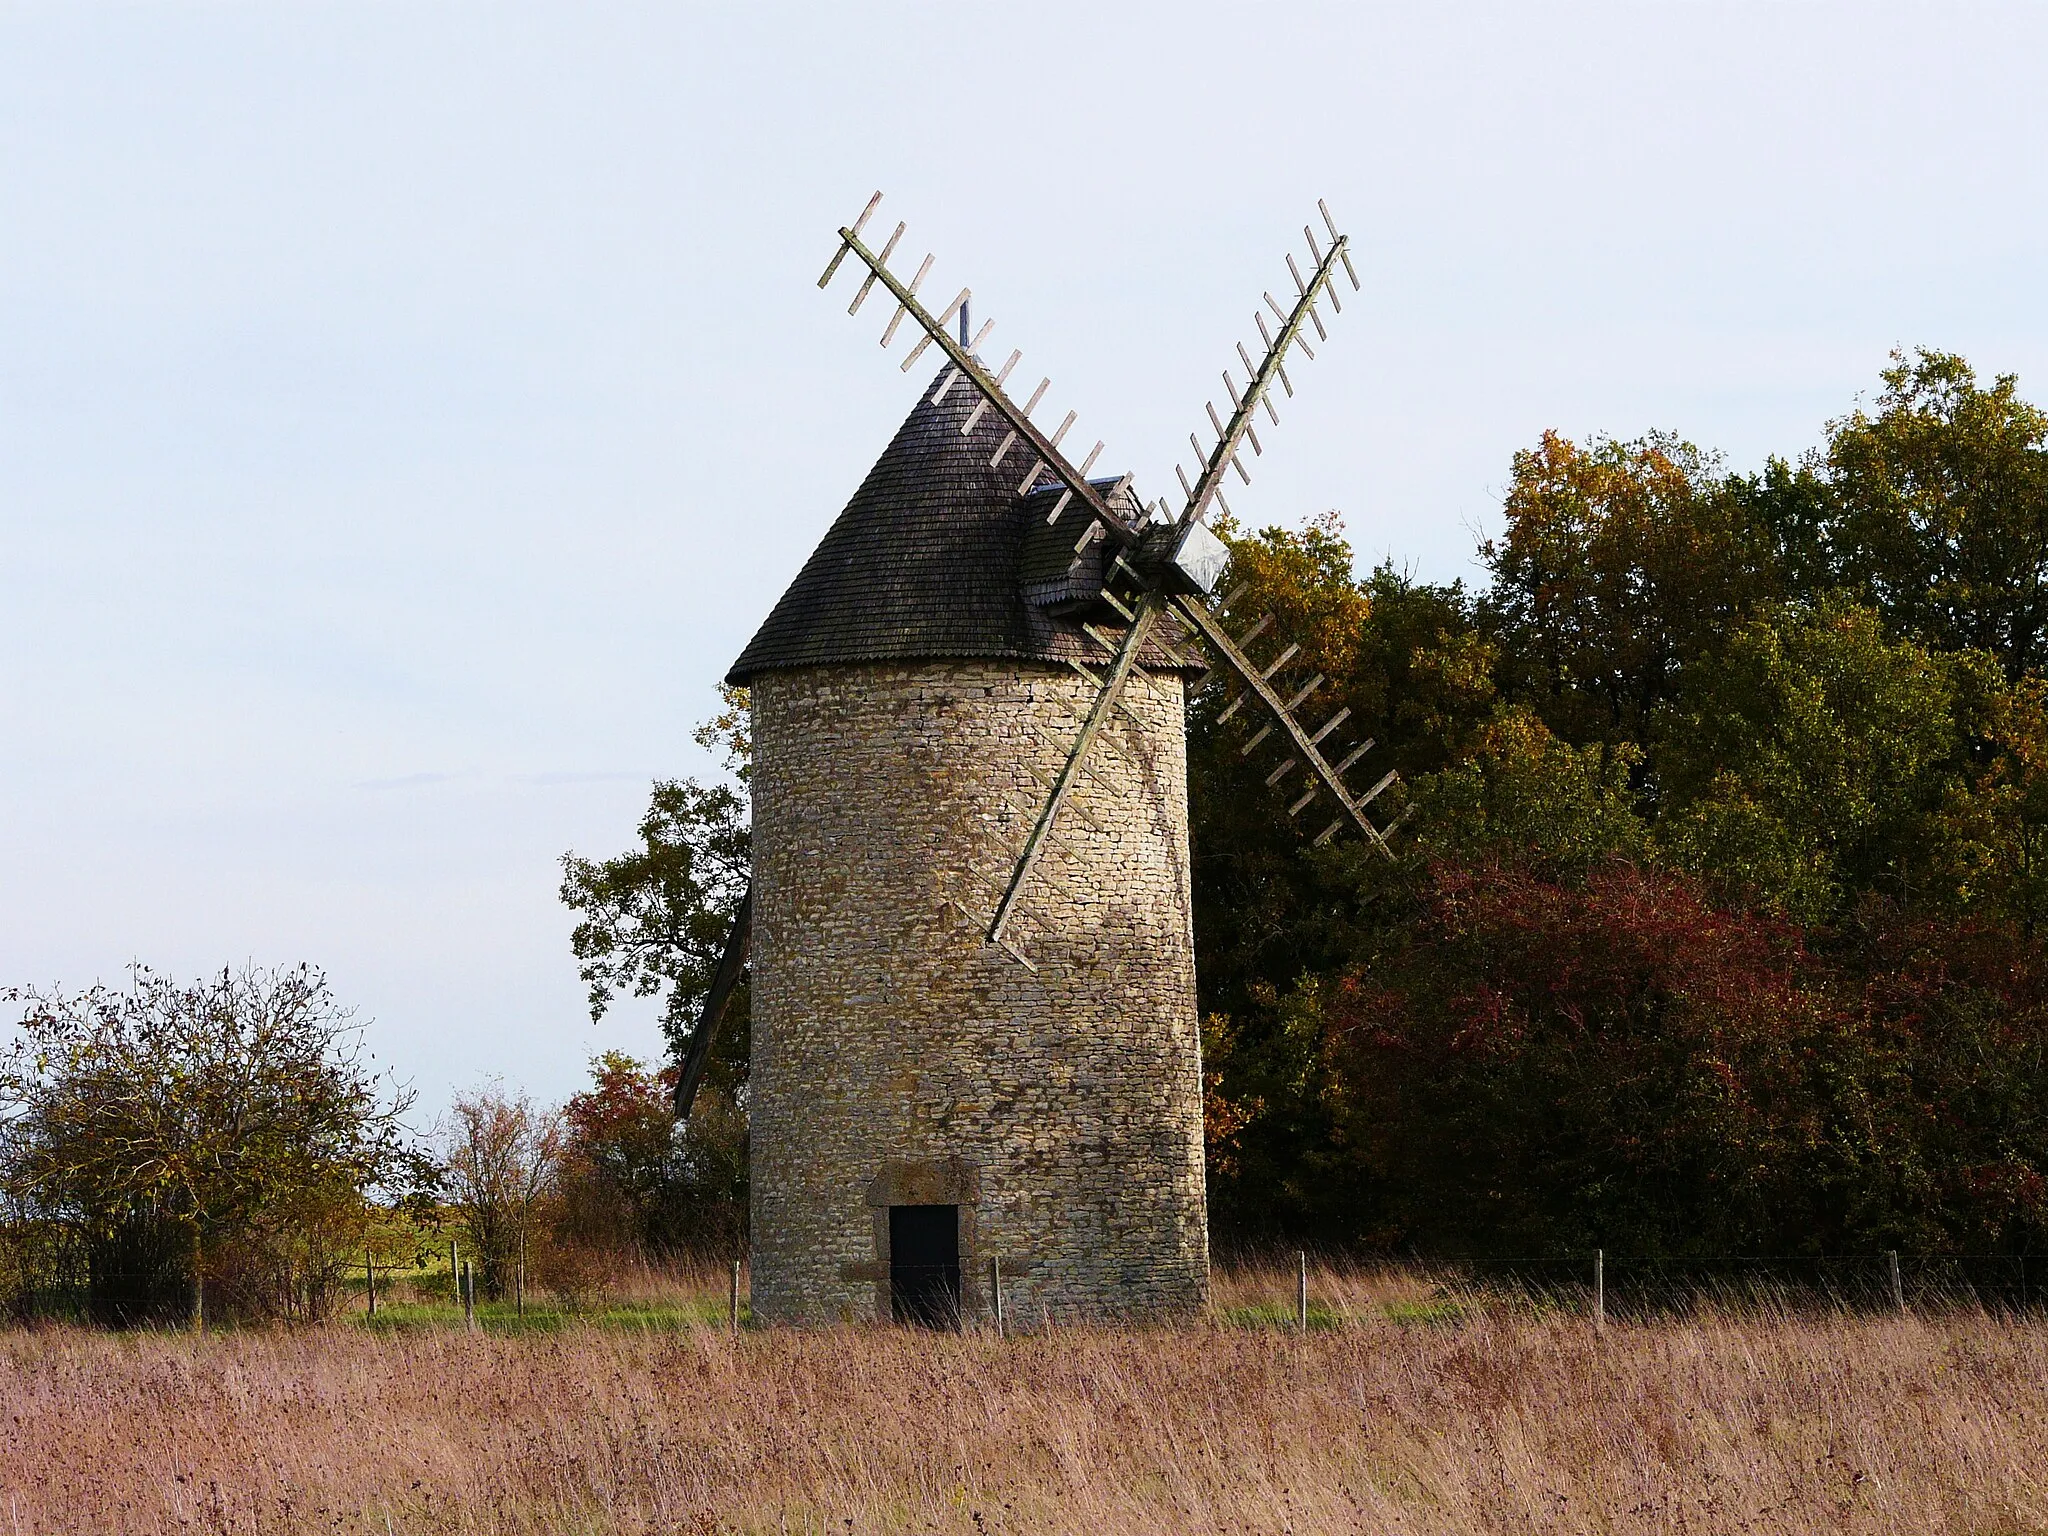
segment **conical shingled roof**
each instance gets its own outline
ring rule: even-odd
[[[1106,652],[1074,619],[1057,617],[1025,600],[1020,563],[1027,531],[1044,513],[1030,510],[1016,486],[1032,460],[1020,445],[996,471],[987,463],[998,436],[985,418],[970,438],[960,432],[978,397],[962,382],[937,406],[929,402],[936,378],[727,675],[728,683],[744,684],[758,672],[806,666],[942,658],[1101,662]],[[1148,643],[1142,661],[1149,667],[1189,668],[1185,659]],[[1073,504],[1057,526],[1079,536],[1089,524]]]

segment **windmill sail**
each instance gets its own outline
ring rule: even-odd
[[[963,427],[963,435],[1001,425],[1007,429],[989,462],[993,469],[1012,462],[1024,466],[1016,493],[1023,496],[1050,474],[1064,489],[1047,518],[1055,522],[1074,500],[1129,541],[1135,541],[1143,529],[1126,521],[1086,478],[1104,446],[1099,440],[1078,467],[1067,458],[1061,446],[1079,414],[1070,410],[1059,427],[1047,435],[1030,418],[1051,385],[1044,377],[1021,408],[1004,387],[1021,354],[1014,350],[999,372],[990,373],[975,353],[994,327],[988,320],[970,342],[954,336],[950,324],[971,300],[971,290],[965,287],[937,314],[925,308],[917,294],[934,261],[928,254],[909,283],[904,282],[888,266],[889,257],[904,228],[900,225],[879,254],[869,249],[860,233],[882,198],[877,191],[856,222],[839,230],[841,243],[819,281],[820,289],[828,286],[849,253],[869,270],[849,312],[855,312],[878,281],[898,303],[881,339],[889,347],[906,315],[922,333],[900,367],[907,372],[931,345],[938,345],[952,365],[933,392],[932,403],[940,403],[962,379],[973,387],[985,409],[975,409]],[[983,424],[991,412],[997,423]]]
[[[1293,752],[1267,779],[1275,787],[1297,764],[1306,763],[1309,785],[1289,809],[1294,815],[1327,792],[1344,813],[1315,838],[1325,843],[1348,823],[1387,853],[1386,833],[1366,815],[1366,806],[1394,780],[1390,774],[1362,796],[1351,793],[1342,776],[1371,743],[1333,766],[1321,744],[1350,714],[1344,709],[1311,731],[1296,713],[1325,681],[1320,676],[1287,695],[1272,684],[1297,647],[1260,669],[1228,634],[1207,602],[1228,553],[1203,524],[1212,502],[1229,511],[1221,488],[1228,473],[1250,482],[1243,454],[1263,455],[1254,419],[1260,410],[1277,426],[1273,385],[1293,396],[1287,361],[1294,349],[1313,361],[1312,328],[1320,341],[1329,335],[1319,305],[1342,312],[1335,278],[1340,266],[1354,289],[1360,287],[1347,245],[1324,204],[1317,204],[1330,243],[1323,247],[1311,226],[1303,228],[1311,265],[1306,275],[1291,252],[1285,260],[1296,296],[1288,306],[1264,292],[1264,308],[1253,316],[1262,347],[1257,360],[1241,341],[1235,350],[1246,374],[1242,387],[1227,367],[1221,374],[1229,416],[1204,403],[1215,441],[1208,447],[1193,433],[1194,474],[1175,466],[1185,500],[1178,513],[1131,514],[1087,476],[1104,448],[1099,440],[1078,466],[1067,458],[1062,446],[1078,418],[1073,410],[1048,434],[1032,421],[1051,384],[1042,377],[1021,406],[1007,391],[1021,354],[1016,350],[992,373],[978,355],[994,324],[987,321],[970,342],[954,336],[951,323],[966,312],[972,291],[964,287],[940,310],[927,309],[919,295],[934,262],[927,254],[907,282],[889,265],[905,230],[900,222],[877,252],[862,236],[882,197],[877,192],[854,223],[838,230],[840,244],[818,283],[826,288],[850,254],[867,271],[848,310],[855,314],[878,285],[896,301],[881,342],[890,346],[907,317],[920,334],[901,365],[906,372],[933,345],[948,362],[928,401],[936,407],[964,382],[976,398],[960,428],[963,437],[983,432],[997,439],[988,469],[1023,468],[1014,493],[1025,497],[1052,481],[1046,523],[1054,524],[1078,501],[1090,518],[1066,565],[1077,570],[1099,528],[1118,549],[1104,557],[1090,596],[1121,618],[1121,633],[1087,624],[1108,659],[1099,674],[1072,662],[1095,690],[1010,870],[984,936],[1016,954],[1006,935],[1039,864],[1055,844],[1052,834],[1137,663],[1163,621],[1194,630],[1216,657],[1215,667],[1238,675],[1245,689],[1225,717],[1250,701],[1270,718],[1244,749],[1248,753],[1277,733]]]

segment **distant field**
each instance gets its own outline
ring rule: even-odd
[[[686,1277],[646,1276],[575,1308],[538,1307],[523,1322],[492,1309],[474,1337],[451,1306],[422,1302],[310,1331],[113,1337],[63,1329],[0,1333],[0,1536],[85,1532],[599,1533],[688,1532],[1391,1532],[2048,1532],[2048,1326],[1959,1311],[1937,1316],[1719,1316],[1591,1330],[1584,1317],[1445,1292],[1419,1273],[1315,1274],[1311,1332],[1293,1333],[1293,1276],[1252,1270],[1222,1277],[1216,1324],[1173,1329],[1065,1329],[1017,1340],[862,1330],[726,1334],[724,1279],[712,1269]]]

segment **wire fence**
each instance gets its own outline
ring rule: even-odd
[[[2012,1316],[2048,1313],[2048,1255],[1882,1252],[1829,1255],[1633,1255],[1598,1251],[1544,1256],[1419,1256],[1379,1258],[1268,1250],[1222,1259],[1218,1267],[1219,1310],[1253,1323],[1320,1325],[1392,1315],[1452,1316],[1470,1307],[1501,1307],[1581,1315],[1594,1322],[1675,1317],[1707,1311],[1746,1313],[1848,1312],[1932,1314],[1965,1310]],[[57,1223],[8,1224],[0,1250],[0,1321],[176,1321],[183,1309],[166,1303],[161,1276],[97,1271],[80,1236]],[[462,1299],[452,1258],[449,1274],[420,1274],[384,1266],[363,1294],[391,1302]],[[708,1311],[740,1317],[740,1284],[720,1266]],[[693,1291],[712,1285],[696,1276]]]
[[[1998,1315],[2048,1311],[2048,1255],[1918,1254],[1893,1251],[1842,1255],[1626,1255],[1597,1250],[1581,1255],[1410,1260],[1402,1267],[1427,1277],[1441,1293],[1582,1312],[1597,1320],[1680,1316],[1703,1310],[1789,1312],[1818,1310],[1852,1312],[1980,1310]],[[1326,1267],[1304,1254],[1300,1260],[1310,1288]]]

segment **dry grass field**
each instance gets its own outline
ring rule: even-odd
[[[731,1335],[685,1318],[713,1311],[707,1274],[671,1315],[641,1307],[474,1335],[425,1323],[366,1330],[357,1319],[307,1331],[111,1337],[64,1329],[0,1332],[0,1536],[93,1532],[594,1533],[684,1532],[1437,1533],[1616,1532],[2048,1532],[2048,1327],[1960,1311],[1931,1317],[1713,1316],[1592,1331],[1583,1317],[1444,1296],[1419,1275],[1316,1275],[1317,1326],[1305,1337],[1260,1320],[1291,1311],[1291,1275],[1227,1276],[1214,1327],[1066,1330],[1012,1340],[871,1330]]]

